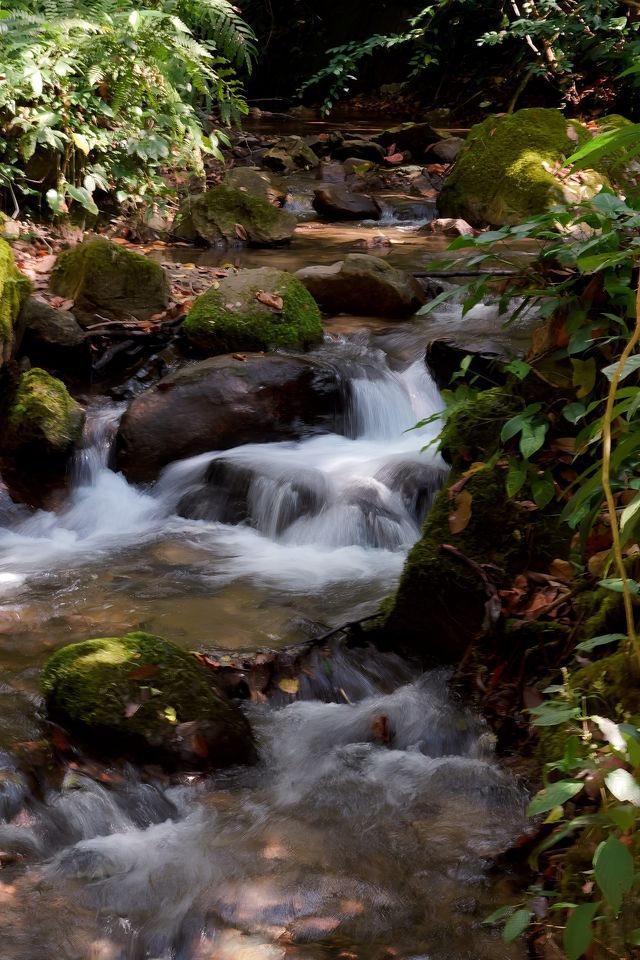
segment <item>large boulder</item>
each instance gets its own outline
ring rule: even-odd
[[[367,161],[376,164],[382,163],[385,156],[385,152],[383,147],[371,140],[361,140],[344,140],[342,144],[333,150],[333,156],[338,160],[346,160],[350,158],[362,161]]]
[[[31,285],[28,279],[19,272],[14,263],[13,253],[9,244],[5,240],[0,240],[0,366],[11,358],[14,347],[16,326],[22,310],[31,290]]]
[[[590,132],[578,121],[568,120],[557,109],[527,108],[510,115],[489,118],[473,127],[451,173],[446,180],[438,201],[439,215],[444,218],[462,218],[477,227],[488,225],[496,227],[520,222],[549,210],[557,203],[574,203],[593,195],[608,181],[594,171],[583,171],[580,178],[561,179],[554,173],[577,147],[591,138]]]
[[[353,192],[343,183],[326,183],[314,189],[313,207],[319,215],[331,220],[361,220],[366,219],[379,220],[382,215],[382,209],[376,200],[367,194]]]
[[[212,682],[211,677],[193,656],[164,639],[144,633],[132,633],[122,637],[94,639],[62,647],[46,663],[42,672],[41,685],[49,715],[81,736],[92,747],[110,754],[129,755],[148,762],[160,761],[171,767],[223,767],[255,760],[255,747],[247,719]]]
[[[396,269],[380,258],[364,254],[349,254],[343,260],[331,265],[314,266],[301,269],[295,274],[326,311],[398,318],[410,315],[426,302],[427,295],[416,279],[403,271]]]
[[[218,185],[199,195],[188,197],[177,213],[172,229],[172,234],[179,239],[191,242],[201,242],[210,245],[245,242],[256,245],[271,246],[290,241],[298,222],[293,214],[275,207],[269,201],[230,186]]]
[[[277,355],[248,354],[212,357],[169,375],[132,402],[121,421],[116,442],[116,465],[135,483],[155,480],[161,469],[173,461],[213,450],[224,450],[241,444],[297,439],[312,432],[340,429],[343,403],[339,377],[334,370],[310,358]]]
[[[430,123],[415,123],[409,122],[385,130],[375,136],[376,142],[387,149],[393,146],[395,150],[401,152],[408,151],[417,163],[424,158],[427,148],[444,139],[444,135],[435,130]]]
[[[51,372],[60,372],[84,378],[88,378],[91,367],[91,356],[88,336],[80,326],[71,312],[61,309],[57,309],[38,299],[30,297],[24,309],[24,315],[22,335],[18,353],[28,357],[32,364],[46,368]]]
[[[264,350],[274,347],[286,347],[290,349],[304,349],[320,341],[324,332],[320,312],[312,296],[293,274],[269,266],[230,274],[195,300],[182,326],[183,333],[198,351],[207,355],[225,353],[240,350]]]
[[[7,401],[7,408],[0,433],[0,444],[4,453],[9,452],[20,459],[39,464],[41,469],[66,459],[80,440],[84,422],[84,410],[70,395],[62,382],[40,368],[33,368],[21,374]]]
[[[226,173],[224,179],[225,185],[265,200],[275,206],[282,207],[287,194],[287,187],[283,180],[275,175],[259,168],[247,167],[234,167]]]
[[[305,142],[300,136],[290,136],[279,139],[263,156],[261,162],[263,166],[277,173],[283,173],[287,174],[299,169],[310,170],[319,166],[319,159],[315,152]]]
[[[93,238],[61,253],[57,259],[50,281],[50,288],[55,294],[74,301],[73,314],[80,325],[85,327],[98,322],[96,315],[101,319],[146,319],[166,309],[169,301],[169,284],[166,272],[160,264],[104,238]]]

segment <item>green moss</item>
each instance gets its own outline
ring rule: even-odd
[[[320,312],[314,299],[301,282],[288,273],[267,268],[248,270],[225,278],[217,289],[211,289],[196,299],[181,328],[189,340],[199,351],[207,354],[224,353],[239,350],[265,350],[273,347],[306,348],[321,340],[323,330]],[[282,298],[282,308],[269,307],[255,298],[260,291]]]
[[[292,214],[274,206],[264,199],[225,185],[219,185],[202,194],[188,199],[177,214],[173,229],[174,235],[189,240],[203,239],[210,243],[225,241],[237,242],[243,239],[260,244],[278,243],[289,239],[293,233],[297,220]]]
[[[497,226],[519,222],[548,210],[555,204],[568,198],[564,186],[545,167],[561,162],[592,136],[579,121],[568,121],[558,109],[528,108],[505,117],[491,117],[473,127],[452,172],[447,179],[439,199],[439,212],[442,217],[461,217],[478,226],[486,224]],[[604,180],[597,179],[592,187],[593,193]],[[573,131],[573,138],[567,133],[570,126]]]
[[[637,721],[640,714],[640,671],[634,659],[621,649],[620,651],[587,665],[572,673],[570,682],[573,689],[579,695],[583,695],[587,702],[587,712],[604,715],[618,722],[632,720]]]
[[[41,678],[41,688],[49,707],[83,726],[120,729],[131,734],[146,734],[150,727],[169,727],[177,722],[222,718],[234,721],[231,706],[213,692],[202,669],[193,656],[164,639],[142,632],[128,634],[123,637],[94,639],[66,646],[55,653],[46,663]],[[140,706],[130,717],[131,704]]]
[[[13,331],[17,320],[23,306],[28,298],[32,288],[29,280],[20,273],[15,266],[12,249],[6,241],[0,239],[0,341],[10,348],[13,342]]]
[[[33,368],[21,375],[9,406],[3,433],[4,443],[11,447],[19,447],[35,442],[44,443],[51,452],[64,453],[80,439],[84,420],[83,412],[61,381],[40,368]]]
[[[500,431],[503,423],[522,409],[525,405],[510,387],[496,387],[481,392],[471,401],[460,408],[448,418],[442,432],[441,448],[446,459],[458,469],[465,469],[472,461],[487,461],[500,445]]]

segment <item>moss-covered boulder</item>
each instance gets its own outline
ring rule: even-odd
[[[274,206],[282,207],[288,193],[286,183],[280,177],[267,171],[254,167],[234,167],[225,174],[224,185],[265,200]]]
[[[5,240],[0,240],[0,366],[10,358],[13,351],[15,339],[15,331],[18,319],[31,291],[31,285],[28,279],[19,272],[14,263],[13,253],[9,244]]]
[[[165,309],[169,301],[169,284],[166,272],[160,264],[106,239],[95,237],[59,254],[50,281],[50,288],[54,294],[74,300],[73,313],[80,325],[85,327],[97,322],[96,313],[102,318],[144,320]]]
[[[523,221],[532,216],[544,213],[560,202],[574,203],[594,195],[607,181],[605,176],[594,171],[582,171],[580,178],[561,179],[554,174],[579,145],[591,139],[591,133],[578,121],[566,119],[558,109],[528,108],[500,117],[490,117],[472,128],[453,170],[447,178],[438,200],[439,215],[444,218],[462,218],[477,227],[488,225],[498,227]]]
[[[40,683],[49,715],[79,734],[92,746],[109,753],[133,755],[136,759],[162,762],[173,767],[222,767],[255,759],[255,747],[249,726],[243,714],[212,682],[210,677],[194,656],[166,640],[146,633],[130,633],[123,637],[93,639],[63,647],[46,662]]]
[[[182,326],[183,333],[200,353],[211,355],[243,350],[266,350],[273,347],[307,348],[321,341],[323,329],[319,307],[303,284],[291,274],[274,268],[264,267],[230,274],[205,293],[196,299]]]
[[[319,158],[311,147],[300,137],[295,135],[282,138],[275,143],[263,156],[261,161],[263,166],[275,172],[287,174],[299,169],[310,170],[319,166]]]
[[[483,391],[448,420],[443,433],[444,454],[453,464],[448,483],[437,496],[425,522],[421,536],[408,555],[396,594],[389,598],[384,607],[383,641],[396,648],[419,654],[424,661],[458,663],[470,645],[493,631],[500,611],[496,604],[496,589],[510,586],[515,575],[530,567],[538,569],[566,551],[566,539],[552,505],[546,510],[530,511],[530,491],[523,489],[517,498],[507,496],[505,461],[488,466],[499,445],[502,424],[524,407],[516,388],[505,386]],[[469,469],[473,463],[485,467]]]
[[[0,437],[3,452],[8,451],[19,458],[46,464],[48,460],[58,462],[66,459],[81,438],[84,421],[84,410],[70,395],[64,383],[40,368],[33,368],[20,376],[14,389],[10,393]]]
[[[187,198],[178,211],[172,229],[172,235],[182,240],[212,245],[228,243],[237,244],[243,242],[256,245],[267,246],[285,243],[291,239],[297,223],[296,217],[292,214],[273,206],[269,201],[230,186],[219,185],[199,195]]]

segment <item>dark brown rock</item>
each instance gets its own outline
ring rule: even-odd
[[[394,318],[406,317],[414,312],[428,300],[425,291],[412,276],[391,266],[379,257],[362,254],[348,254],[345,259],[332,265],[307,267],[297,271],[296,276],[307,288],[317,302],[328,311]]]
[[[214,357],[184,368],[162,380],[132,403],[122,419],[116,441],[116,464],[131,481],[142,482],[154,480],[164,466],[176,460],[213,450],[225,450],[240,444],[298,438],[311,432],[335,429],[341,415],[342,397],[337,375],[332,369],[310,358],[255,354],[245,354],[243,359],[228,355]]]
[[[322,216],[332,220],[345,220],[380,219],[382,213],[381,208],[377,201],[368,195],[351,192],[344,183],[329,183],[314,189],[313,208]]]

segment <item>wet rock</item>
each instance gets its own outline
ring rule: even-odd
[[[368,219],[379,220],[382,214],[381,207],[375,199],[366,194],[353,192],[343,183],[330,183],[314,189],[313,207],[320,215],[332,220],[357,220]]]
[[[375,479],[381,482],[391,490],[399,493],[407,510],[417,523],[422,524],[431,506],[436,495],[441,488],[448,474],[448,469],[443,465],[441,466],[409,459],[389,462],[376,474]]]
[[[65,460],[80,438],[84,421],[84,411],[69,394],[64,384],[40,368],[34,368],[21,374],[8,400],[6,415],[3,419],[0,441],[4,452],[10,451],[13,456],[25,460],[43,463],[48,458],[53,461]]]
[[[489,341],[476,341],[469,343],[459,340],[441,338],[428,343],[425,357],[427,366],[439,389],[443,390],[451,386],[453,376],[460,370],[460,364],[465,357],[472,356],[466,371],[466,377],[470,378],[479,389],[487,389],[495,384],[504,382],[506,375],[503,368],[510,361],[503,347]]]
[[[196,299],[182,326],[182,331],[189,341],[201,354],[210,355],[242,350],[266,350],[273,347],[286,347],[292,349],[305,349],[319,342],[323,333],[320,311],[312,296],[294,275],[271,266],[229,274],[220,283]]]
[[[0,240],[0,367],[11,358],[15,344],[18,321],[31,289],[30,281],[20,273],[15,266],[13,255],[10,245],[5,240]]]
[[[144,633],[132,633],[121,637],[90,640],[64,647],[49,658],[43,669],[41,685],[50,717],[66,726],[99,751],[114,755],[129,755],[147,762],[161,762],[170,767],[222,767],[255,760],[255,747],[247,719],[214,684],[196,658],[164,639]]]
[[[224,179],[225,185],[265,200],[274,206],[280,207],[284,204],[287,194],[287,186],[281,178],[256,167],[236,167],[227,172]]]
[[[444,139],[443,135],[433,128],[430,123],[406,123],[388,129],[377,135],[375,139],[378,144],[385,148],[395,145],[396,151],[400,152],[409,151],[416,163],[424,158],[427,148]]]
[[[345,181],[347,174],[345,166],[339,162],[331,161],[326,161],[321,163],[317,175],[317,179],[321,180],[327,183],[336,183]]]
[[[450,237],[455,237],[469,235],[476,235],[474,228],[464,220],[460,218],[437,218],[419,229],[420,233],[440,235]]]
[[[84,379],[88,377],[91,361],[89,342],[86,334],[70,311],[54,308],[44,302],[31,297],[27,303],[24,311],[23,332],[18,354],[27,355],[32,364],[43,367],[54,373],[58,371]]]
[[[80,326],[86,327],[103,319],[146,319],[166,309],[169,301],[169,285],[166,272],[158,263],[105,239],[95,237],[59,254],[50,281],[50,288],[54,294],[74,300],[73,313]]]
[[[315,169],[319,164],[319,158],[300,136],[290,136],[278,140],[263,156],[261,161],[263,166],[277,173],[289,173],[301,169],[306,170]]]
[[[268,201],[229,186],[219,185],[199,195],[187,198],[176,215],[172,230],[173,235],[179,239],[213,245],[224,243],[246,243],[265,246],[277,245],[289,241],[293,235],[297,222],[294,215],[275,207]]]
[[[176,460],[213,450],[225,450],[240,444],[299,438],[310,433],[336,430],[342,416],[343,399],[338,377],[334,370],[312,359],[277,355],[248,354],[243,357],[225,356],[213,357],[183,369],[165,378],[134,401],[122,418],[116,441],[116,464],[134,483],[154,480],[164,466]]]
[[[416,279],[404,272],[396,269],[378,257],[362,254],[349,254],[343,260],[333,264],[303,268],[295,274],[317,300],[327,311],[396,318],[404,317],[413,313],[427,301],[427,295]]]
[[[580,178],[558,179],[552,171],[581,144],[591,140],[591,134],[580,122],[567,119],[558,109],[528,108],[500,117],[490,117],[472,128],[454,167],[444,183],[438,202],[439,214],[445,218],[462,218],[475,227],[489,225],[497,227],[520,222],[530,217],[547,212],[557,203],[574,203],[592,196],[607,182],[605,177],[593,171],[582,171]]]
[[[362,161],[368,161],[374,164],[378,164],[383,162],[385,154],[383,147],[371,140],[344,140],[342,144],[333,150],[333,155],[336,159],[344,161],[349,158]]]
[[[454,163],[465,142],[462,138],[454,137],[448,137],[433,146],[429,151],[429,159],[433,158],[434,162],[449,164]]]

